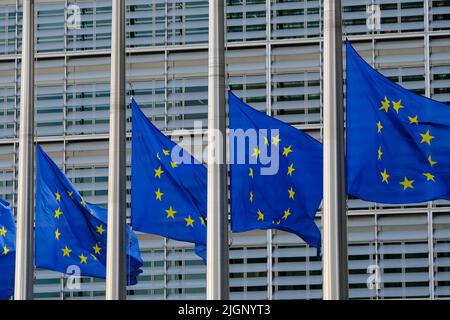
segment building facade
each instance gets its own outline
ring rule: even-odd
[[[36,32],[35,95],[37,140],[66,173],[84,197],[90,202],[106,205],[107,197],[111,15],[111,1],[61,0],[36,0]],[[322,95],[323,3],[315,0],[226,0],[226,50],[227,86],[249,104],[305,131],[320,140],[322,135]],[[208,1],[188,0],[128,0],[126,4],[127,34],[127,95],[133,95],[148,117],[162,130],[169,133],[176,129],[192,129],[198,120],[207,128],[207,102]],[[349,281],[351,298],[385,299],[392,298],[450,298],[450,202],[439,201],[403,206],[390,206],[348,199]],[[450,104],[450,0],[343,0],[344,32],[367,62],[409,90]],[[315,257],[315,250],[309,248],[295,235],[275,230],[230,234],[230,290],[232,299],[320,299],[322,295],[321,261]],[[22,10],[20,0],[2,0],[0,6],[0,197],[16,206]],[[205,267],[195,254],[191,245],[151,235],[139,234],[145,269],[137,285],[129,288],[128,299],[205,299]],[[100,299],[104,297],[105,283],[102,279],[83,278],[79,287],[66,276],[47,270],[36,270],[35,297],[39,299]],[[128,202],[130,198],[130,142],[128,138]],[[196,145],[205,145],[206,137],[198,133],[193,135]],[[316,222],[321,227],[320,211]],[[128,109],[128,133],[131,126]]]

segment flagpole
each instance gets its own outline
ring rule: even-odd
[[[208,300],[229,299],[228,239],[228,210],[226,152],[226,142],[225,81],[224,33],[224,0],[209,0],[209,45],[208,76],[208,168],[207,221],[207,285],[206,292]],[[220,137],[216,136],[220,131]]]
[[[125,124],[126,118],[125,95],[125,0],[112,0],[112,32],[111,55],[111,77],[110,100],[110,120],[109,153],[108,194],[108,217],[107,240],[106,296],[106,300],[126,300],[126,155],[126,129]]]
[[[33,298],[34,259],[34,0],[23,0],[23,12],[21,76],[20,119],[18,164],[18,183],[16,253],[15,282],[14,300],[27,300]]]
[[[323,109],[324,113],[323,128],[324,167],[323,184],[323,299],[327,300],[348,299],[347,239],[346,206],[345,163],[343,92],[342,84],[343,80],[342,67],[342,33],[341,0],[324,0],[324,36],[323,61],[324,65],[323,74]]]

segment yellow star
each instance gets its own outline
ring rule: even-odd
[[[154,169],[155,173],[154,177],[161,178],[161,174],[165,172],[161,169],[161,166],[160,166],[156,169]]]
[[[71,191],[67,191],[68,194],[70,198],[73,198],[73,192]]]
[[[90,254],[93,259],[93,260],[97,261],[97,257],[95,255],[91,253],[92,254]]]
[[[277,220],[279,221],[272,221],[273,224],[275,224],[279,225],[281,222],[281,220]]]
[[[105,230],[104,229],[102,225],[100,225],[96,227],[96,232],[100,234],[101,236]]]
[[[0,234],[1,236],[5,236],[7,232],[7,230],[3,225],[2,228],[0,230]]]
[[[85,206],[86,204],[85,200],[82,196],[81,198],[81,201],[80,202],[82,206]]]
[[[178,163],[171,161],[170,164],[172,168],[177,168],[178,167]]]
[[[381,149],[381,145],[378,149],[378,160],[382,160],[381,159],[383,153]]]
[[[272,144],[276,146],[278,146],[278,145],[281,140],[279,137],[279,133],[278,135],[272,137]]]
[[[423,174],[427,179],[427,181],[431,181],[430,180],[434,182],[435,182],[435,176],[430,173],[423,173]]]
[[[289,198],[294,200],[294,198],[295,192],[292,187],[288,190],[289,196]]]
[[[249,176],[253,178],[253,168],[249,168]]]
[[[55,213],[54,217],[58,219],[59,219],[60,215],[63,213],[60,208],[59,206],[55,211]]]
[[[61,199],[61,194],[60,196],[59,192],[55,192],[55,197],[57,202],[58,200],[60,203]]]
[[[251,190],[250,193],[249,199],[252,204],[253,201],[253,193]]]
[[[381,110],[385,110],[383,111],[388,112],[390,106],[390,102],[385,95],[384,99],[385,100],[381,102],[382,104],[382,106],[378,109]]]
[[[65,248],[61,249],[63,252],[63,256],[71,257],[70,256],[70,254],[72,250],[70,249],[66,246]]]
[[[87,257],[82,254],[78,257],[80,258],[80,263],[83,264],[87,264]]]
[[[176,212],[175,209],[174,211],[170,205],[169,209],[165,210],[166,214],[167,212],[167,217],[165,218],[169,219],[167,218],[172,218],[174,221],[175,217],[176,216],[174,216]]]
[[[10,250],[9,249],[6,245],[4,245],[3,250],[3,255],[7,255]]]
[[[163,149],[163,153],[166,157],[167,156],[170,154],[170,150]]]
[[[407,177],[404,177],[404,180],[401,182],[399,183],[403,185],[405,191],[408,187],[409,188],[413,189],[413,185],[412,185],[414,181],[415,180],[408,180]]]
[[[157,189],[159,190],[155,191],[156,199],[154,200],[158,200],[162,201],[162,196],[165,194],[161,192],[159,188]]]
[[[413,124],[419,124],[418,120],[418,116],[416,115],[417,116],[413,117],[408,116],[409,121],[411,121],[408,123]]]
[[[99,245],[97,243],[94,247],[93,245],[94,253],[97,254],[101,254],[101,247],[97,246]]]
[[[381,172],[382,180],[382,182],[386,182],[387,184],[389,183],[388,179],[390,175],[387,172],[385,168],[383,172]]]
[[[435,136],[431,136],[429,130],[426,130],[428,131],[424,134],[420,134],[422,138],[421,143],[425,142],[429,144],[429,146],[431,141],[434,137]]]
[[[394,110],[398,113],[400,109],[404,108],[405,107],[401,105],[401,98],[400,100],[396,102],[394,101],[392,101]]]
[[[267,137],[265,135],[264,138],[264,143],[265,145],[269,145],[269,142]]]
[[[61,234],[59,231],[59,229],[56,229],[55,234],[55,239],[58,240],[59,240],[59,238]]]
[[[201,225],[205,226],[205,219],[201,216],[200,215],[199,219],[201,223]]]
[[[257,221],[262,220],[260,221],[264,221],[264,214],[258,209],[257,213],[258,215]]]
[[[287,218],[291,215],[290,208],[289,208],[285,211],[284,212],[283,219],[286,220],[287,220]]]
[[[293,152],[292,150],[292,146],[287,146],[289,147],[284,147],[283,150],[282,155],[285,155],[283,156],[288,157],[289,153]]]
[[[256,159],[260,154],[260,149],[257,147],[256,146],[253,150],[253,152],[252,157],[253,155]]]
[[[432,160],[431,155],[429,155],[428,160],[431,166],[435,166],[433,165],[437,164],[437,162]]]
[[[295,168],[293,166],[293,162],[288,168],[288,170],[287,175],[292,176],[293,171],[295,171]]]
[[[160,160],[161,160],[159,152],[156,154],[157,159]]]
[[[383,127],[380,121],[378,121],[377,124],[377,129],[378,133],[381,133],[381,131]]]
[[[189,214],[188,218],[183,219],[186,221],[186,226],[191,226],[192,228],[194,227],[193,222],[194,224],[194,221]]]

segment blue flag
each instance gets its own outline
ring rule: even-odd
[[[299,130],[272,117],[266,115],[252,108],[243,102],[231,92],[229,92],[230,149],[232,153],[231,178],[231,223],[233,232],[240,232],[256,229],[269,229],[273,228],[295,233],[311,246],[316,248],[320,254],[321,238],[320,232],[314,221],[315,216],[322,199],[322,172],[323,154],[321,143]]]
[[[347,40],[346,44],[347,60],[347,175],[348,193],[363,200],[385,203],[413,203],[448,197],[450,189],[450,106],[421,96],[411,92],[391,81],[375,70],[362,59]]]
[[[99,206],[86,202],[72,184],[48,155],[37,144],[36,149],[37,158],[36,197],[36,236],[35,245],[36,251],[35,255],[37,267],[48,269],[68,274],[79,270],[81,276],[88,276],[102,278],[106,278],[107,214],[107,210]],[[140,254],[138,240],[134,232],[127,226],[126,234],[127,240],[127,285],[133,285],[137,283],[137,276],[142,272],[140,268],[143,264]]]
[[[131,180],[131,219],[133,228],[140,231],[159,235],[181,241],[194,243],[196,252],[206,263],[206,239],[207,175],[205,167],[156,128],[146,117],[132,98],[132,157]]]
[[[8,299],[13,295],[14,287],[15,265],[15,246],[16,228],[12,211],[8,203],[0,198],[0,300],[4,300]]]

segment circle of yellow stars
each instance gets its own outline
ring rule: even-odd
[[[289,167],[288,165],[286,175],[290,177],[294,176],[295,167],[294,163],[289,161],[290,159],[290,154],[294,152],[292,145],[287,145],[289,146],[284,146],[282,151],[280,150],[282,156],[290,162]],[[268,138],[264,136],[264,144],[267,145],[271,144],[278,147],[282,140],[279,134],[271,137],[270,144]],[[283,213],[282,218],[276,221],[272,221],[273,224],[279,225],[281,222],[281,220],[287,220],[292,213],[290,208],[287,208]],[[258,207],[257,212],[256,221],[260,221],[262,222],[266,221],[266,215]],[[295,189],[291,186],[287,191],[287,195],[289,200],[295,200]],[[261,152],[259,147],[254,147],[252,151],[252,157],[258,158]],[[253,167],[249,167],[248,175],[249,179],[253,179],[255,174]],[[249,200],[250,204],[254,204],[254,194],[253,190],[249,190]]]
[[[177,209],[176,211],[171,204],[167,209],[164,210],[166,219],[172,221],[176,220]],[[154,178],[157,180],[161,180],[166,172],[163,170],[161,165],[154,169]],[[162,202],[164,198],[165,192],[162,191],[160,187],[153,191],[155,196],[154,200]],[[183,218],[185,222],[185,227],[194,228],[196,220],[190,215],[185,218]],[[200,225],[206,227],[205,219],[200,214],[198,218]],[[173,161],[169,161],[170,166],[173,170],[179,167],[178,163]],[[166,149],[162,149],[162,155],[166,157],[170,156],[170,150]],[[161,153],[157,151],[156,156],[159,161],[162,161]]]
[[[389,100],[386,95],[381,103],[381,105],[378,109],[387,113],[391,107],[391,103],[393,109],[396,113],[398,115],[401,109],[406,108],[401,104],[402,100],[395,101],[393,100]],[[430,133],[430,129],[425,131],[427,132],[419,133],[420,137],[420,144],[426,143],[429,147],[435,137]],[[414,184],[415,180],[411,179],[404,175],[403,180],[399,181],[399,185],[400,184],[404,191],[410,189],[414,189]],[[389,180],[390,176],[386,168],[380,172],[381,183],[389,184]],[[414,116],[408,116],[408,120],[410,125],[419,125],[419,121],[418,114]],[[421,173],[426,179],[426,181],[430,181],[435,182],[435,177],[432,173],[428,172]],[[383,130],[383,126],[380,120],[376,124],[377,130],[377,134],[382,136]],[[383,156],[383,150],[380,144],[377,150],[377,157],[380,162]],[[433,160],[430,154],[427,159],[430,166],[432,167],[438,163],[437,161]]]
[[[100,255],[102,252],[102,248],[98,245],[101,243],[97,243],[92,247],[93,253],[81,253],[78,257],[80,265],[84,264],[88,264],[88,257],[90,257],[95,261],[98,259],[96,255]],[[54,192],[54,197],[58,205],[58,206],[54,211],[54,218],[60,221],[60,217],[64,214],[59,204],[61,201],[63,195],[58,191]],[[67,245],[61,248],[61,253],[63,257],[71,258],[72,249]],[[104,225],[100,224],[95,227],[96,231],[95,232],[101,236],[102,236],[105,231]],[[59,241],[62,234],[58,227],[55,229],[54,236],[55,240]],[[70,201],[75,201],[73,191],[67,190],[67,195],[70,199]],[[84,198],[80,197],[79,203],[84,207],[86,207],[86,202]],[[1,228],[0,233],[1,235]]]

